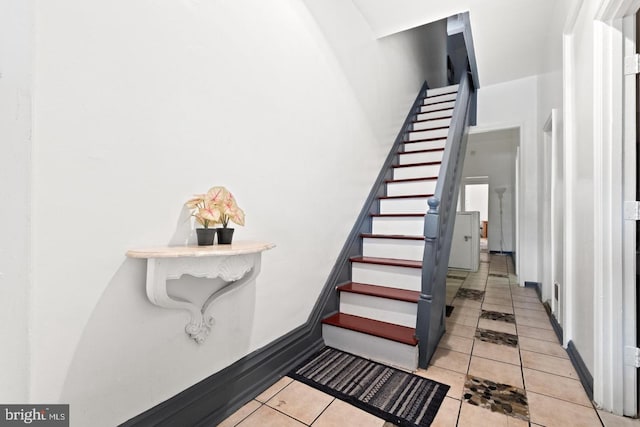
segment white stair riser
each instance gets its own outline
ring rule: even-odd
[[[423,260],[424,245],[424,241],[419,240],[401,239],[373,238],[366,237],[363,240],[363,256],[370,257],[401,259],[419,261]]]
[[[449,101],[451,102],[447,102],[439,104],[428,105],[424,105],[420,107],[420,113],[425,113],[454,107],[455,101]]]
[[[374,217],[372,221],[372,234],[388,234],[411,235],[424,235],[424,217]]]
[[[392,287],[409,290],[417,291],[421,291],[421,269],[415,268],[353,262],[352,265],[352,282],[368,284]]]
[[[431,129],[436,128],[442,127],[446,127],[450,126],[451,118],[446,118],[444,119],[432,120],[424,122],[418,122],[413,124],[413,130]]]
[[[458,91],[459,85],[454,85],[437,88],[429,89],[427,91],[427,96],[434,96],[439,95],[443,93],[456,92]]]
[[[433,180],[387,183],[387,196],[406,196],[411,195],[434,194],[437,180]]]
[[[457,94],[458,93],[448,93],[446,94],[438,95],[426,97],[423,101],[423,105],[426,105],[438,103],[445,101],[455,101]]]
[[[429,130],[414,132],[409,133],[409,141],[413,141],[417,140],[437,138],[448,137],[449,128],[445,128],[447,129]]]
[[[394,179],[409,179],[413,178],[434,177],[438,176],[441,165],[437,164],[435,165],[413,166],[404,167],[400,167],[394,168],[393,173]]]
[[[413,371],[417,369],[418,357],[418,347],[404,344],[378,337],[330,325],[322,324],[322,334],[326,345],[335,348],[383,363]]]
[[[423,120],[427,120],[439,118],[449,118],[452,114],[453,110],[444,110],[442,111],[436,111],[425,113],[421,113],[416,116],[416,120],[418,121]]]
[[[445,148],[447,139],[439,139],[441,140],[407,143],[403,143],[403,152],[411,152],[425,150],[440,148]]]
[[[402,165],[418,163],[439,162],[441,161],[444,153],[443,151],[430,151],[428,152],[422,152],[414,153],[410,152],[406,153],[399,153],[399,164]]]
[[[428,206],[427,202],[428,198],[424,197],[424,198],[391,199],[380,199],[380,213],[383,214],[418,213],[423,214],[427,212]]]
[[[401,301],[347,292],[340,292],[340,312],[357,316],[364,317],[408,327],[415,328],[416,324],[417,308],[417,303]]]

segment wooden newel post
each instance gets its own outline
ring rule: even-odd
[[[440,204],[440,199],[434,196],[429,198],[427,203],[429,207],[427,214],[425,218],[425,223],[424,230],[426,239],[430,239],[432,240],[437,238],[439,227],[439,213],[438,209]]]
[[[432,305],[432,288],[435,278],[435,272],[430,268],[423,268],[422,275],[421,293],[418,301],[417,314],[416,335],[419,341],[419,356],[418,365],[422,368],[426,368],[428,361],[429,326],[430,322]],[[439,211],[440,199],[436,197],[429,197],[428,202],[429,208],[425,217],[424,229],[425,243],[423,258],[423,266],[435,265],[436,254],[437,250],[437,242],[439,231]]]

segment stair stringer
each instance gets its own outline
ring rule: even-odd
[[[312,335],[314,339],[322,340],[322,327],[321,320],[339,311],[339,300],[336,287],[351,280],[351,258],[360,255],[362,251],[362,240],[359,236],[364,233],[370,233],[372,228],[372,215],[379,213],[379,206],[378,199],[386,194],[386,181],[391,180],[393,171],[392,165],[396,163],[400,145],[405,142],[405,134],[412,129],[414,117],[419,113],[422,101],[428,88],[426,80],[421,87],[409,112],[386,158],[357,219],[340,252],[307,322],[312,325]]]

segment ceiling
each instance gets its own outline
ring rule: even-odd
[[[560,69],[562,58],[562,30],[567,14],[572,2],[567,0],[373,0],[352,0],[367,21],[377,37],[383,37],[423,25],[462,12],[469,11],[478,67],[478,71],[481,87]]]

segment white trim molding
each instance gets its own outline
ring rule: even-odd
[[[563,37],[563,104],[564,114],[563,139],[564,143],[563,166],[565,181],[565,208],[563,220],[564,226],[563,232],[565,245],[563,259],[564,270],[563,275],[564,286],[562,290],[562,298],[564,305],[561,310],[564,314],[561,323],[563,330],[563,345],[565,349],[574,336],[574,310],[572,298],[574,292],[575,272],[574,261],[576,257],[574,241],[574,223],[572,219],[574,214],[575,174],[575,154],[577,150],[577,144],[575,134],[575,116],[576,102],[575,98],[576,90],[574,86],[576,79],[576,69],[574,53],[574,40],[573,31],[579,11],[582,5],[582,1],[578,1],[567,23]]]
[[[629,176],[629,154],[625,153],[625,117],[635,117],[635,106],[631,106],[634,116],[625,110],[624,64],[625,44],[625,35],[629,35],[628,22],[625,30],[623,23],[624,16],[635,13],[638,7],[638,0],[604,0],[595,17],[594,26],[594,195],[595,203],[594,264],[594,400],[599,407],[617,414],[635,416],[637,412],[636,379],[636,368],[625,367],[625,345],[629,346],[630,329],[633,329],[633,346],[635,346],[635,275],[629,276],[629,263],[635,264],[635,250],[631,253],[625,235],[628,231],[623,219],[624,195],[627,191]]]
[[[636,221],[625,220],[622,225],[623,229],[622,255],[623,271],[623,331],[624,347],[638,347],[637,337],[636,276]],[[623,201],[636,200],[636,178],[638,173],[636,163],[636,108],[636,75],[629,75],[624,77],[624,100],[623,111],[624,129],[622,155],[623,159]],[[623,376],[623,397],[623,414],[629,416],[638,416],[638,405],[637,368],[625,364]],[[634,55],[637,50],[635,43],[636,37],[636,19],[634,15],[623,18],[624,56]],[[639,7],[640,3],[636,3],[634,7]]]

